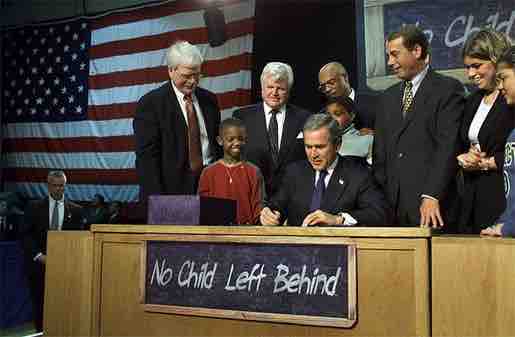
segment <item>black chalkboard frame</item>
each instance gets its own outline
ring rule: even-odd
[[[142,246],[141,255],[140,290],[140,302],[146,312],[150,312],[230,319],[306,325],[330,327],[351,328],[357,323],[357,287],[356,272],[357,268],[356,257],[356,244],[349,238],[305,237],[263,237],[251,236],[247,237],[226,235],[218,236],[192,235],[172,235],[154,240],[146,240]],[[342,246],[342,249],[347,249],[347,301],[348,305],[347,316],[343,318],[312,315],[286,314],[281,313],[263,312],[185,306],[150,304],[146,302],[147,245],[149,241],[192,243],[228,243],[270,245],[311,245],[318,246],[323,245]]]

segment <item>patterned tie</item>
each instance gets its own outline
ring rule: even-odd
[[[274,163],[274,165],[277,165],[278,159],[279,149],[278,134],[278,130],[277,113],[280,111],[274,110],[270,110],[271,116],[269,124],[268,133],[269,140],[271,152]]]
[[[413,85],[411,81],[405,81],[405,85],[403,97],[402,112],[403,118],[405,118],[407,114],[407,113],[411,107],[413,102],[413,95],[412,91]]]
[[[58,206],[58,202],[56,201],[55,200],[52,215],[50,229],[53,230],[57,230],[59,229],[59,225]]]
[[[317,181],[316,185],[314,189],[310,206],[310,212],[320,209],[324,193],[326,188],[325,183],[325,177],[327,176],[328,172],[325,170],[321,170],[319,173],[319,177]]]
[[[185,95],[184,99],[188,122],[188,143],[189,159],[191,171],[195,174],[200,174],[203,165],[202,158],[200,135],[200,130],[196,112],[193,104],[191,95]]]

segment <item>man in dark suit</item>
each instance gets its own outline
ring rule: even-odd
[[[276,191],[287,164],[305,158],[301,131],[304,123],[310,114],[308,111],[287,103],[293,82],[293,70],[288,64],[277,62],[270,62],[264,68],[261,75],[261,95],[264,102],[235,111],[233,116],[242,120],[246,126],[248,139],[244,152],[244,158],[259,167],[264,177],[267,196],[273,195]]]
[[[82,207],[64,198],[64,192],[66,181],[66,177],[64,171],[50,171],[47,177],[49,197],[29,203],[25,212],[25,226],[28,228],[24,238],[25,260],[25,265],[27,272],[33,305],[33,314],[35,326],[37,331],[42,331],[43,327],[43,304],[45,284],[45,271],[47,244],[47,234],[49,230],[83,230],[87,221],[83,213]]]
[[[406,225],[440,227],[453,222],[452,203],[454,196],[453,179],[456,174],[456,157],[458,145],[458,133],[463,111],[463,86],[457,81],[434,72],[428,65],[428,41],[423,32],[415,26],[405,26],[399,31],[389,35],[386,44],[388,64],[402,82],[387,89],[382,96],[383,111],[377,115],[373,163],[376,179],[385,190],[389,201],[394,206],[397,224]]]
[[[357,111],[354,123],[357,129],[360,129],[363,134],[369,134],[373,133],[376,111],[376,102],[378,97],[370,94],[358,93],[351,87],[349,80],[348,73],[344,66],[338,62],[330,62],[323,66],[319,72],[319,89],[327,98],[348,97],[354,101]],[[325,107],[320,112],[325,112]]]
[[[391,212],[384,196],[375,182],[368,168],[359,159],[352,157],[342,157],[338,155],[338,149],[341,143],[340,129],[337,122],[328,114],[316,114],[308,118],[303,129],[305,148],[307,159],[289,165],[284,176],[279,190],[271,199],[269,206],[264,208],[261,213],[260,220],[263,225],[281,225],[286,219],[289,226],[333,225],[340,226],[365,225],[384,225],[389,223]]]
[[[167,83],[143,96],[138,103],[133,125],[136,142],[136,168],[140,185],[140,200],[145,204],[149,195],[168,194],[192,194],[196,193],[199,178],[202,168],[217,159],[221,153],[216,141],[220,119],[220,113],[215,95],[208,91],[198,87],[203,59],[197,47],[185,41],[180,41],[173,44],[167,52],[168,75],[170,79]]]

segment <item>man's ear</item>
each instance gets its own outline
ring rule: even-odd
[[[421,59],[422,52],[422,48],[419,44],[415,44],[415,45],[411,51],[413,54],[417,59]]]
[[[337,153],[340,150],[342,143],[341,137],[339,137],[337,141],[335,142],[335,146]]]
[[[216,137],[217,143],[221,146],[223,146],[223,139],[219,136]]]

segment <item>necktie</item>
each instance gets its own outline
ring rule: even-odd
[[[409,81],[405,81],[405,85],[403,97],[402,111],[403,117],[404,118],[409,110],[413,102],[413,95],[412,90],[413,84]]]
[[[324,193],[326,188],[325,183],[325,176],[326,178],[328,172],[325,170],[321,170],[319,173],[319,177],[317,181],[316,185],[314,189],[310,206],[310,212],[320,209]]]
[[[274,165],[276,165],[278,161],[279,146],[278,141],[278,128],[277,115],[278,111],[276,110],[272,110],[270,111],[271,115],[268,129],[268,133],[270,148],[271,152],[274,163]]]
[[[56,201],[55,200],[52,215],[50,229],[53,230],[57,230],[59,229],[59,225],[58,206],[58,202]]]
[[[199,175],[202,168],[202,157],[200,135],[200,130],[198,121],[195,109],[193,104],[191,95],[185,95],[184,98],[187,115],[188,123],[188,145],[190,168],[192,172]]]

